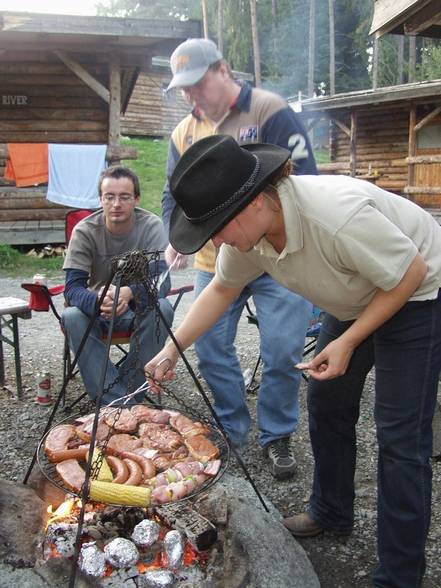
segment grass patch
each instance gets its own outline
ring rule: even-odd
[[[320,148],[322,149],[314,149],[314,154],[316,161],[317,164],[328,163],[330,162],[329,150],[324,148]]]
[[[36,273],[43,273],[49,276],[61,271],[64,259],[62,256],[40,258],[27,255],[19,249],[8,245],[0,245],[0,275],[3,276],[15,277],[20,276],[25,281],[32,277]]]
[[[133,170],[139,177],[141,189],[141,206],[161,216],[161,199],[166,176],[166,167],[168,148],[168,139],[132,138],[125,137],[122,141],[124,145],[136,148],[138,152],[138,160],[124,160],[122,163]],[[36,258],[24,254],[27,248],[19,247],[12,247],[8,245],[0,245],[0,275],[21,276],[25,279],[29,279],[35,273],[43,273],[49,276],[62,270],[63,257]],[[314,154],[318,164],[329,162],[329,153],[327,149],[315,149]]]
[[[161,216],[161,201],[166,175],[166,166],[168,147],[168,140],[164,139],[130,138],[124,138],[122,142],[124,145],[136,148],[138,151],[138,160],[126,160],[122,163],[133,170],[139,177],[141,189],[141,206],[146,209],[155,213]]]

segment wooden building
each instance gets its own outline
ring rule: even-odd
[[[183,98],[178,90],[174,89],[169,92],[166,91],[172,77],[169,64],[169,60],[155,59],[148,71],[141,70],[134,88],[126,110],[121,119],[121,130],[123,135],[132,136],[163,137],[169,137],[177,124],[190,110],[190,106]]]
[[[303,101],[301,115],[310,129],[321,119],[329,122],[330,142],[329,146],[331,163],[319,165],[320,173],[342,173],[370,180],[383,188],[408,197],[424,207],[436,210],[441,210],[441,80],[431,81],[323,97]]]
[[[441,3],[437,0],[393,0],[374,0],[374,13],[370,33],[374,34],[378,37],[386,33],[412,35],[414,36],[418,35],[429,37],[441,38]]]
[[[0,12],[0,243],[21,244],[64,242],[64,217],[68,208],[53,204],[46,200],[46,186],[18,188],[2,179],[7,153],[6,144],[14,143],[106,144],[108,162],[136,158],[136,150],[121,147],[121,114],[126,110],[140,71],[153,72],[152,59],[161,56],[168,57],[176,46],[187,38],[200,36],[200,23],[196,21],[156,20],[130,19]]]
[[[168,92],[166,90],[172,78],[168,59],[157,58],[152,60],[152,67],[147,71],[140,72],[126,111],[121,120],[122,131],[124,135],[133,136],[164,137],[170,136],[174,128],[190,111],[190,106],[183,98],[179,89],[175,88]],[[237,79],[246,80],[253,84],[254,76],[245,72],[232,71],[233,76]]]

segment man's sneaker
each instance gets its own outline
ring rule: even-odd
[[[264,449],[268,457],[270,466],[270,470],[273,476],[277,479],[283,480],[292,477],[296,469],[296,461],[289,446],[290,440],[289,436],[274,441],[267,445]]]

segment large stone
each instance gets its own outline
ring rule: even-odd
[[[45,511],[45,504],[37,495],[33,489],[25,485],[3,480],[0,480],[0,560],[15,567],[21,568],[34,566],[37,556],[37,550],[43,539],[43,526]]]
[[[225,531],[223,550],[223,575],[227,588],[279,588],[283,587],[298,588],[319,588],[320,584],[316,574],[304,550],[281,523],[281,515],[267,498],[263,497],[270,512],[266,512],[250,484],[242,479],[224,474],[221,482],[214,487],[206,499],[201,501],[198,510],[202,508],[205,515],[210,518],[210,503],[213,509],[213,519],[217,516],[220,503],[226,498],[228,513],[228,519]]]

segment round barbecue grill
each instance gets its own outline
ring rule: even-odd
[[[74,416],[70,415],[66,418],[60,421],[45,434],[39,442],[37,454],[37,462],[43,475],[53,484],[64,492],[80,497],[82,492],[76,492],[66,486],[56,470],[56,463],[49,461],[44,451],[44,448],[47,437],[55,427],[64,424],[75,424],[77,419],[83,416],[81,413]],[[209,478],[192,492],[184,497],[172,501],[173,503],[182,502],[193,498],[202,492],[204,492],[219,480],[224,473],[228,465],[230,452],[229,446],[224,436],[219,429],[210,423],[210,433],[205,436],[218,448],[220,453],[218,458],[221,463],[220,467],[215,476]],[[179,413],[195,421],[195,416],[187,414],[181,410],[169,409]],[[127,505],[114,504],[112,506],[127,507]],[[86,462],[80,462],[84,469],[86,468]],[[162,405],[161,410],[168,410],[168,408]],[[158,503],[151,503],[154,506]]]

